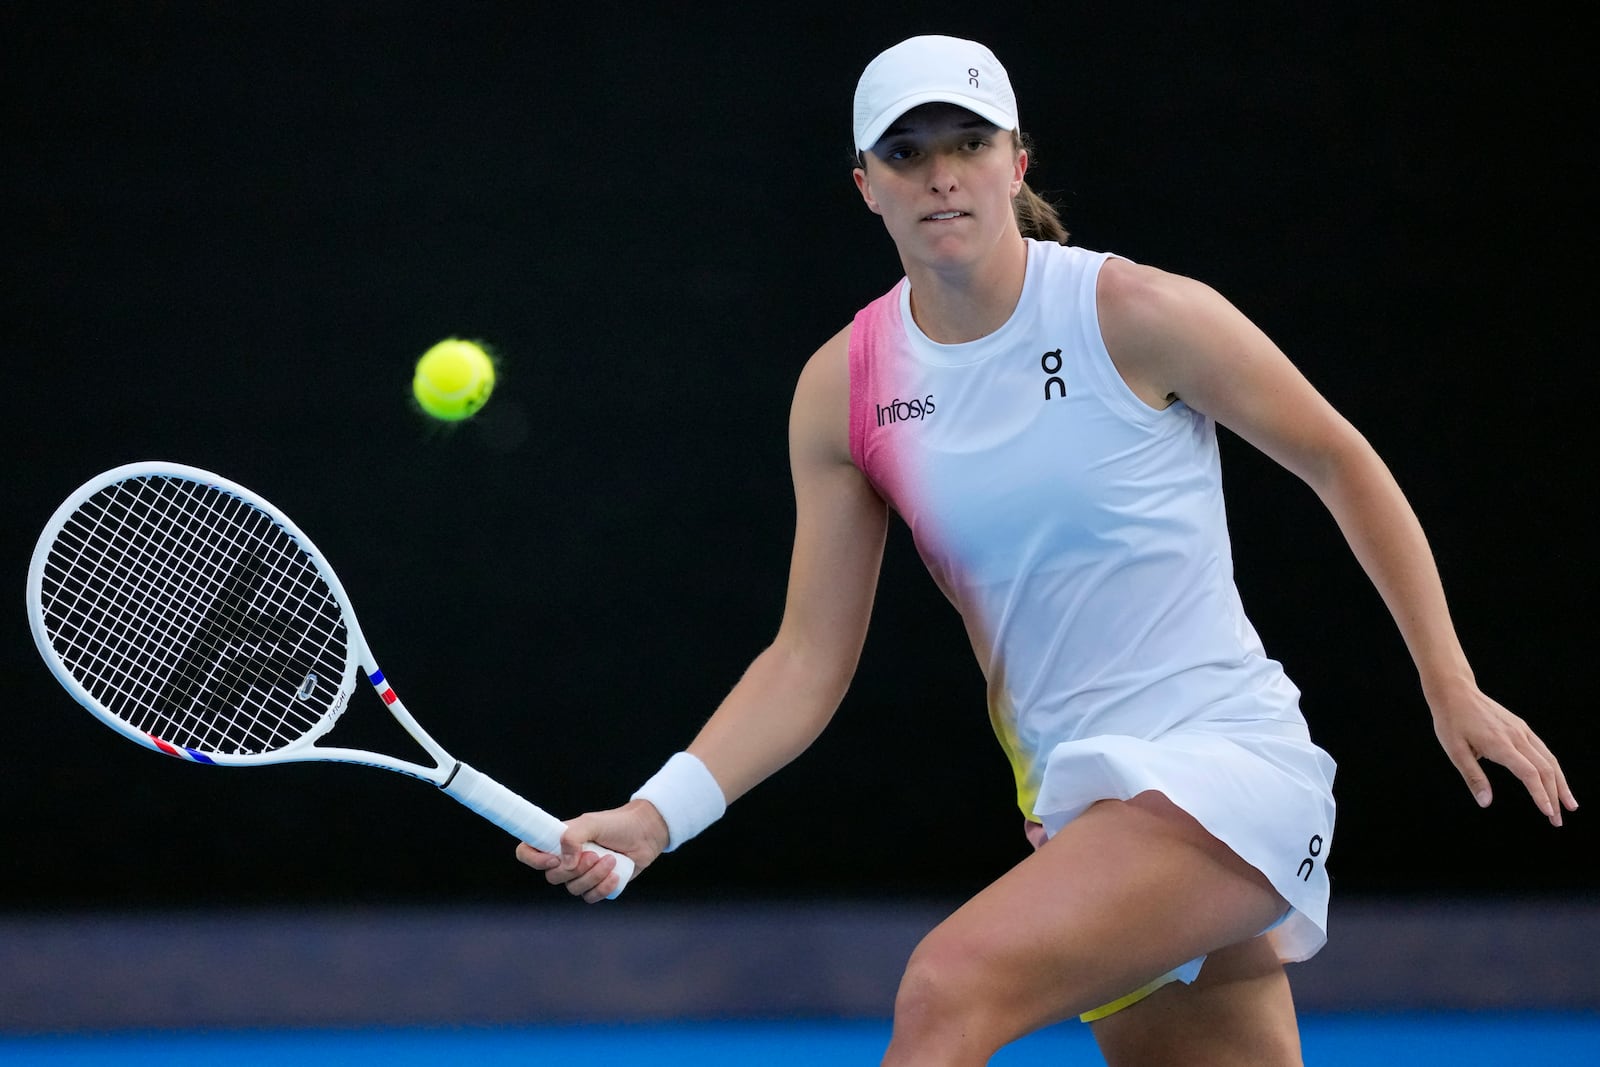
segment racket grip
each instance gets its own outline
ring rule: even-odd
[[[567,827],[560,820],[466,763],[460,762],[449,782],[441,788],[445,793],[520,840],[546,852],[560,853],[560,837]],[[632,877],[635,866],[630,857],[591,843],[586,843],[581,851],[615,857],[619,886],[607,899],[617,898]]]

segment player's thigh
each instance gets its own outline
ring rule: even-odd
[[[1201,1067],[1236,1065],[1252,1067],[1284,1067],[1301,1063],[1297,1022],[1287,976],[1267,938],[1260,937],[1210,954],[1194,984],[1170,983],[1135,1004],[1092,1024],[1093,1032],[1109,1067],[1138,1067],[1179,1063]]]
[[[949,985],[951,994],[970,997],[1029,1029],[1100,1006],[1199,956],[1252,938],[1279,916],[1286,905],[1266,879],[1162,795],[1151,793],[1127,801],[1100,801],[935,929],[914,954],[907,978]]]

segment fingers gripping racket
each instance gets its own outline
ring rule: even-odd
[[[38,541],[29,569],[27,604],[33,636],[49,668],[68,691],[106,724],[146,747],[201,764],[242,767],[317,759],[390,769],[429,782],[517,838],[545,851],[558,852],[565,824],[467,764],[452,758],[413,718],[379,670],[343,588],[326,559],[287,516],[253,492],[201,469],[152,461],[107,470],[78,489],[55,511]],[[361,670],[394,717],[434,761],[429,766],[366,750],[317,745],[347,707]],[[584,850],[614,856],[623,886],[634,872],[632,860],[590,843]]]

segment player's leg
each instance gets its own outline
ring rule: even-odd
[[[1034,854],[977,895],[925,938],[909,960],[896,1002],[893,1034],[884,1064],[925,1066],[985,1063],[998,1048],[1024,1034],[1107,1003],[1196,957],[1250,940],[1282,914],[1287,904],[1260,874],[1159,793],[1146,793],[1127,801],[1101,801],[1064,828]]]
[[[1301,1064],[1298,1029],[1288,980],[1273,948],[1264,936],[1210,953],[1195,983],[1171,982],[1137,1003],[1092,1023],[1094,1034],[1109,1067],[1141,1067],[1179,1063],[1199,1067],[1260,1067]]]

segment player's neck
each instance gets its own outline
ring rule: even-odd
[[[916,324],[929,339],[942,344],[956,344],[975,340],[996,331],[1007,322],[1019,302],[1026,274],[1027,244],[1017,235],[1014,240],[1002,240],[990,255],[973,264],[940,269],[926,264],[904,263],[911,286],[911,312]]]

